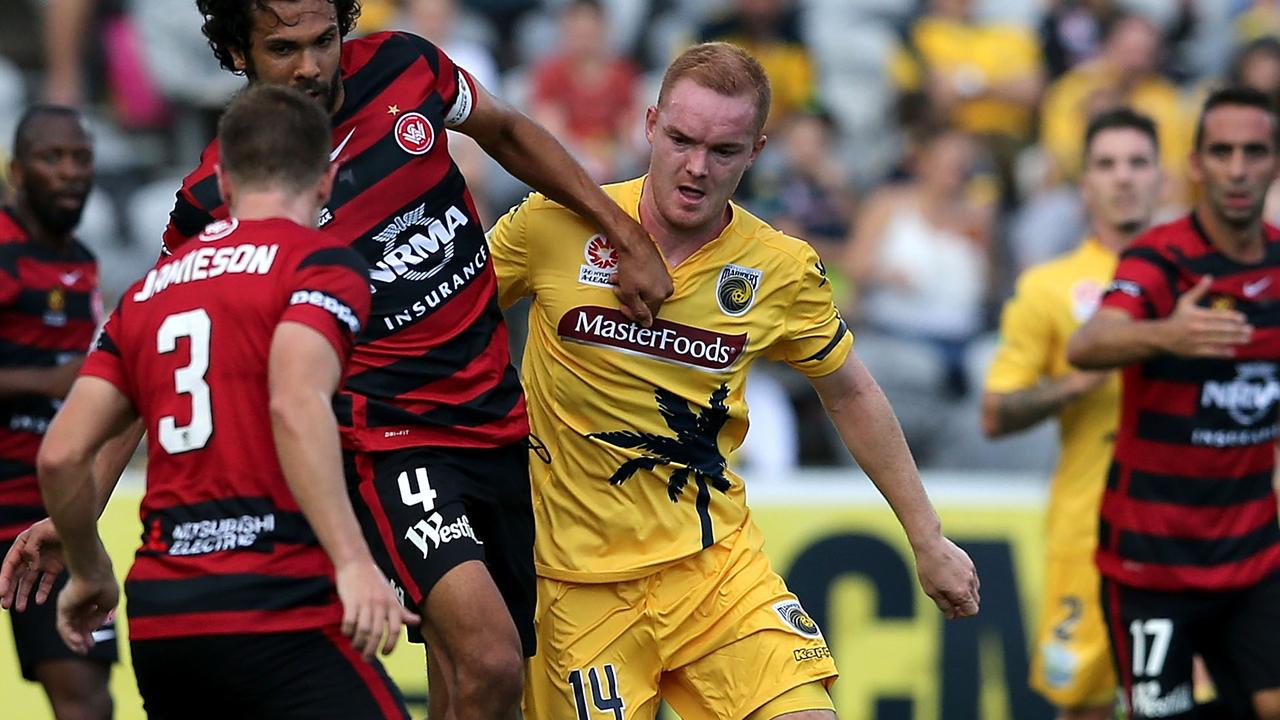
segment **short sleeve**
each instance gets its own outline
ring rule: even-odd
[[[835,307],[831,286],[824,266],[813,249],[805,244],[803,259],[804,267],[799,277],[792,280],[797,293],[787,309],[783,322],[784,334],[780,341],[766,351],[766,356],[774,360],[784,361],[809,378],[821,377],[837,370],[844,362],[852,348],[853,335]]]
[[[528,256],[528,245],[530,236],[527,230],[529,204],[532,196],[528,196],[499,219],[488,233],[488,242],[498,282],[500,306],[508,308],[521,298],[532,294],[532,285],[529,277]]]
[[[125,395],[132,398],[132,386],[117,338],[121,328],[120,307],[117,307],[99,333],[80,370],[80,375],[97,377],[111,383]]]
[[[312,250],[302,258],[286,285],[287,303],[279,322],[297,322],[312,328],[325,337],[333,347],[344,365],[349,358],[355,340],[368,318],[371,302],[367,264],[356,252],[346,247],[330,246]]]
[[[1014,295],[1006,303],[1002,311],[997,349],[986,378],[986,391],[996,393],[1016,392],[1032,387],[1050,372],[1053,326],[1042,296],[1033,285],[1033,275],[1020,281]]]
[[[1171,313],[1177,298],[1178,269],[1172,261],[1150,246],[1136,245],[1125,250],[1121,255],[1113,280],[1104,291],[1100,306],[1121,309],[1136,320],[1155,319],[1165,317]]]

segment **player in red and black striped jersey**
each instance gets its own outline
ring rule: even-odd
[[[1133,718],[1280,718],[1280,529],[1272,483],[1280,399],[1280,232],[1261,221],[1265,193],[1280,169],[1280,122],[1267,97],[1253,91],[1227,88],[1210,96],[1203,109],[1190,162],[1191,176],[1201,186],[1201,198],[1191,216],[1150,230],[1125,251],[1099,310],[1072,338],[1067,352],[1072,363],[1092,369],[1124,366],[1121,417],[1101,511],[1097,558],[1117,666]],[[1219,708],[1195,708],[1192,683],[1192,656],[1202,654],[1219,693]]]
[[[507,352],[507,331],[496,300],[496,284],[476,207],[448,148],[446,127],[469,135],[512,174],[593,220],[621,252],[619,292],[626,313],[647,324],[654,307],[671,291],[666,269],[646,232],[610,200],[545,130],[490,95],[431,42],[406,33],[381,33],[346,41],[359,9],[355,0],[198,0],[206,35],[223,66],[256,82],[286,84],[306,92],[332,114],[332,161],[340,165],[332,198],[319,213],[320,230],[354,247],[370,264],[371,314],[354,350],[351,371],[337,400],[352,496],[374,554],[410,605],[424,611],[423,635],[431,647],[432,715],[442,715],[449,697],[472,718],[505,717],[517,707],[522,679],[522,654],[533,653],[532,517],[525,446],[528,430],[523,393]],[[167,251],[177,251],[190,235],[227,212],[211,178],[217,147],[209,147],[199,168],[185,180],[164,239]]]
[[[91,141],[76,110],[56,106],[36,106],[25,112],[16,129],[13,175],[17,191],[13,206],[0,209],[0,556],[7,552],[20,532],[46,515],[37,483],[35,463],[39,444],[84,358],[101,318],[97,263],[91,252],[73,237],[94,177]],[[57,717],[110,718],[113,704],[107,686],[110,665],[117,657],[113,624],[99,630],[100,644],[91,656],[81,659],[56,635],[53,608],[26,608],[11,616],[22,675],[43,685]]]
[[[104,328],[42,446],[38,461],[41,488],[64,546],[71,578],[58,599],[59,630],[74,650],[93,647],[88,629],[114,608],[119,593],[94,523],[101,505],[88,470],[100,446],[136,417],[141,419],[148,435],[147,488],[140,507],[144,538],[125,583],[134,669],[148,714],[163,717],[189,716],[194,701],[203,717],[408,717],[402,699],[377,662],[367,663],[380,646],[389,653],[405,620],[413,621],[375,565],[343,488],[337,423],[329,405],[369,308],[367,265],[343,244],[310,227],[333,182],[327,117],[301,92],[263,85],[241,93],[221,120],[219,185],[231,204],[231,218],[217,222],[131,285]],[[283,667],[272,648],[283,645],[306,651]]]

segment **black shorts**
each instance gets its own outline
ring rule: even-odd
[[[403,698],[378,661],[366,662],[353,648],[336,624],[328,628],[293,632],[192,636],[167,639],[136,640],[131,642],[133,667],[149,720],[201,718],[278,718],[356,720],[410,717]]]
[[[67,582],[68,576],[65,572],[58,577],[47,601],[42,605],[36,605],[33,596],[29,599],[26,610],[21,612],[14,610],[9,613],[16,648],[23,677],[31,682],[36,680],[35,670],[37,665],[46,661],[70,659],[84,659],[109,665],[118,662],[118,648],[114,622],[110,621],[94,633],[95,644],[86,657],[78,655],[67,646],[56,630],[56,597]],[[0,558],[4,558],[14,541],[0,541]]]
[[[1168,592],[1141,590],[1102,579],[1102,602],[1111,640],[1113,658],[1125,699],[1134,720],[1145,718],[1196,718],[1192,672],[1193,655],[1200,655],[1213,679],[1218,698],[1213,716],[1224,718],[1254,718],[1250,696],[1260,690],[1280,688],[1280,572],[1247,589],[1216,592]]]
[[[439,578],[465,561],[484,561],[510,612],[526,655],[531,657],[536,649],[533,620],[536,602],[536,582],[533,561],[534,528],[526,442],[522,441],[496,449],[424,447],[377,453],[344,453],[344,463],[353,505],[373,556],[393,584],[403,604],[417,610]],[[420,633],[409,632],[410,641],[421,642]]]

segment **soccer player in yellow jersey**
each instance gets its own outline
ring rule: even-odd
[[[1030,677],[1032,686],[1059,708],[1059,720],[1109,720],[1113,717],[1117,686],[1099,600],[1099,577],[1093,559],[1097,538],[1098,511],[1118,419],[1120,383],[1117,373],[1080,371],[1067,364],[1066,340],[1093,312],[1117,265],[1119,251],[1148,226],[1162,187],[1157,137],[1153,120],[1124,107],[1097,115],[1087,126],[1081,189],[1092,232],[1074,252],[1025,271],[1003,312],[1000,345],[989,372],[982,408],[983,429],[991,438],[1023,430],[1055,416],[1060,422],[1061,454],[1051,487],[1048,511],[1046,580]]]
[[[969,557],[944,537],[889,404],[851,349],[852,336],[837,313],[822,263],[809,245],[775,230],[728,200],[763,145],[770,87],[752,56],[728,43],[708,43],[688,49],[669,66],[645,125],[652,149],[648,175],[605,190],[652,234],[671,271],[676,290],[650,329],[627,322],[609,303],[616,253],[588,222],[536,193],[499,220],[489,237],[503,304],[533,296],[523,373],[533,431],[546,445],[542,461],[532,460],[538,583],[537,654],[530,662],[524,701],[526,717],[542,720],[651,719],[663,698],[686,720],[831,720],[836,716],[827,689],[838,672],[822,634],[770,565],[745,502],[744,483],[725,461],[748,430],[743,388],[749,365],[760,356],[786,361],[810,378],[846,443],[895,511],[914,550],[921,585],[949,619],[978,612],[978,580]]]

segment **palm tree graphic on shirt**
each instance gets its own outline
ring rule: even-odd
[[[688,402],[674,393],[661,388],[654,389],[658,410],[675,437],[631,431],[593,432],[589,437],[599,439],[618,447],[643,450],[648,453],[626,461],[608,478],[611,484],[620,485],[640,470],[653,470],[659,466],[675,466],[668,480],[668,495],[672,502],[677,502],[691,477],[726,494],[731,485],[725,474],[727,462],[718,449],[717,437],[729,417],[729,409],[725,402],[729,394],[728,384],[723,384],[710,395],[707,408],[694,413]]]

